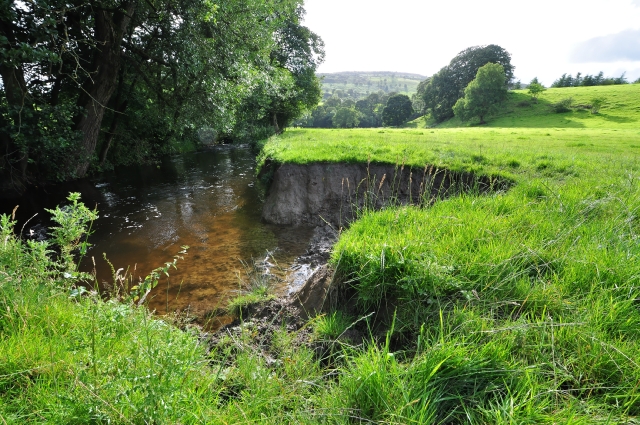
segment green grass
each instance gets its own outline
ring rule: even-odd
[[[503,128],[505,127],[582,129],[587,128],[614,129],[640,129],[640,84],[629,84],[626,85],[582,87],[554,88],[548,89],[540,95],[537,103],[531,101],[531,97],[526,90],[517,90],[509,93],[509,98],[498,114],[487,119],[487,127]],[[428,119],[420,118],[409,124],[409,127],[420,128],[435,126],[439,128],[451,128],[463,126],[477,126],[478,119],[465,123],[455,118],[440,124]],[[574,107],[571,112],[561,113],[551,113],[551,105],[567,98],[572,98]],[[593,114],[586,106],[591,104],[593,99],[602,96],[606,101],[599,114]]]
[[[350,319],[341,311],[316,319],[319,334],[333,338],[353,323],[373,329],[367,344],[355,341],[336,343],[327,360],[303,343],[312,332],[280,330],[266,337],[255,324],[245,323],[238,333],[225,333],[209,346],[195,328],[178,329],[169,319],[159,320],[142,307],[72,291],[78,275],[68,263],[57,260],[52,246],[24,242],[12,233],[12,224],[6,216],[0,223],[0,423],[237,424],[269,423],[334,424],[374,423],[511,424],[632,424],[640,421],[640,130],[630,122],[640,115],[635,86],[622,86],[618,105],[607,104],[600,115],[583,118],[584,127],[564,126],[543,104],[529,108],[522,124],[506,128],[511,117],[504,115],[502,127],[350,130],[292,130],[266,144],[261,158],[279,162],[383,162],[473,171],[481,175],[503,175],[515,182],[509,190],[491,194],[467,193],[441,201],[428,208],[397,207],[377,212],[363,211],[360,219],[341,235],[331,260],[356,290],[357,303]],[[576,89],[574,99],[592,94]],[[551,89],[542,96],[554,101]],[[629,123],[604,117],[624,117]]]
[[[538,104],[496,117],[489,126],[456,128],[349,130],[294,130],[266,144],[263,155],[276,162],[381,162],[472,171],[480,175],[504,175],[515,182],[509,191],[487,195],[467,193],[437,203],[430,208],[396,207],[377,212],[367,211],[341,235],[331,258],[339,273],[347,276],[357,292],[361,315],[382,310],[396,310],[393,339],[412,355],[401,359],[376,347],[355,357],[339,388],[350,394],[344,396],[370,420],[406,423],[631,423],[640,413],[640,200],[640,85],[548,90]],[[553,113],[547,103],[571,95],[578,104],[598,94],[610,100],[598,116],[587,112]],[[432,389],[429,384],[450,361],[452,373]],[[465,390],[465,379],[470,379],[473,390]],[[424,366],[424,376],[414,371]],[[446,403],[457,399],[454,407]]]

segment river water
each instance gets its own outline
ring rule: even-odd
[[[100,285],[112,282],[110,267],[103,258],[103,252],[115,268],[129,269],[134,275],[134,281],[173,258],[184,244],[190,246],[188,253],[149,296],[149,307],[159,313],[182,311],[204,318],[225,305],[229,297],[238,293],[240,280],[245,278],[241,261],[262,260],[270,253],[269,262],[274,273],[281,268],[284,275],[295,258],[304,252],[311,237],[312,229],[264,224],[260,219],[265,192],[255,177],[255,159],[247,147],[218,146],[209,150],[162,159],[159,165],[122,167],[95,180],[84,180],[45,189],[33,188],[21,199],[9,201],[3,199],[2,213],[10,212],[14,204],[20,204],[17,214],[20,227],[32,214],[39,214],[27,224],[27,229],[39,222],[47,226],[45,208],[53,208],[62,202],[69,191],[80,191],[84,203],[91,208],[97,205],[100,218],[94,223],[89,241],[92,245],[81,264],[82,270],[93,271],[93,260]]]

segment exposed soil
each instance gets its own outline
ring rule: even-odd
[[[236,319],[213,334],[202,334],[210,347],[216,347],[225,339],[239,340],[247,328],[256,336],[252,345],[268,359],[272,355],[268,349],[273,334],[283,328],[297,333],[296,343],[311,346],[322,359],[332,352],[335,341],[316,341],[312,337],[307,321],[317,315],[334,311],[338,307],[348,313],[355,313],[354,291],[328,264],[332,248],[341,230],[347,227],[364,208],[377,210],[389,205],[428,205],[438,199],[464,191],[475,190],[482,192],[505,189],[510,185],[509,181],[488,177],[478,177],[470,173],[454,172],[428,167],[420,170],[381,164],[331,164],[317,163],[305,165],[286,164],[265,172],[274,174],[261,217],[267,222],[284,225],[315,225],[314,234],[306,252],[295,260],[289,280],[290,293],[275,300],[247,307],[242,313],[242,319]],[[359,344],[372,334],[363,321],[361,326],[355,326],[339,338],[338,343]],[[386,315],[381,310],[378,315]]]
[[[462,191],[476,190],[483,192],[507,187],[510,183],[502,179],[487,177],[479,177],[471,173],[450,171],[428,166],[421,169],[383,164],[340,164],[315,163],[306,165],[286,164],[278,166],[271,164],[271,171],[262,170],[266,174],[273,174],[273,179],[271,183],[263,209],[262,218],[269,223],[287,225],[298,225],[303,224],[319,226],[329,224],[335,229],[346,228],[364,208],[377,210],[389,205],[423,205],[432,203],[436,199],[446,197]]]

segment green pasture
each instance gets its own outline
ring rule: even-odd
[[[379,162],[440,170],[466,170],[481,175],[501,175],[514,181],[512,188],[490,194],[468,193],[441,200],[429,207],[397,206],[381,211],[362,210],[359,218],[341,236],[333,251],[332,264],[354,289],[360,315],[383,312],[375,325],[392,330],[392,340],[411,347],[412,356],[397,366],[403,373],[439,354],[443,361],[434,365],[430,377],[453,375],[432,395],[412,398],[420,383],[398,382],[394,372],[372,383],[372,365],[393,353],[361,353],[348,375],[360,375],[362,385],[372,385],[366,391],[380,395],[374,407],[370,398],[356,402],[369,407],[372,420],[425,423],[632,423],[640,413],[640,128],[640,86],[621,86],[548,90],[536,105],[514,106],[530,98],[521,91],[511,95],[512,107],[485,126],[456,127],[453,121],[437,128],[354,130],[292,130],[266,144],[262,155],[278,162]],[[549,104],[571,95],[575,104],[587,103],[594,95],[604,95],[609,101],[599,114],[578,110],[560,115],[550,111]],[[458,404],[446,407],[446,397],[437,398],[451,386]],[[473,389],[463,397],[463,380],[471,378]],[[477,369],[466,371],[459,361],[472,363]],[[426,376],[422,382],[426,389],[430,381]]]
[[[362,208],[356,221],[342,233],[330,259],[350,298],[335,312],[314,318],[299,331],[290,331],[284,322],[279,330],[265,335],[256,324],[246,323],[237,331],[207,336],[181,315],[160,318],[117,293],[109,300],[80,289],[70,253],[81,247],[83,224],[78,204],[56,211],[59,228],[51,242],[26,241],[14,232],[15,223],[5,216],[0,219],[0,423],[5,424],[293,424],[636,424],[640,422],[640,139],[637,86],[606,87],[610,101],[598,115],[576,111],[556,116],[543,106],[557,94],[549,89],[537,104],[516,109],[523,124],[510,126],[508,113],[484,127],[347,130],[291,130],[266,142],[259,160],[280,163],[340,162],[381,162],[437,172],[462,171],[508,178],[512,186],[490,193],[464,192],[425,206],[392,206],[379,212]],[[591,96],[590,89],[557,89],[582,103]],[[357,328],[361,337],[348,336]]]
[[[636,129],[640,128],[640,84],[581,87],[551,88],[543,92],[539,97],[537,102],[533,101],[526,90],[516,90],[509,93],[508,99],[495,116],[488,118],[486,126],[500,128],[508,127],[543,128],[570,128],[574,129],[587,128]],[[477,120],[464,123],[455,118],[438,125],[427,117],[417,119],[407,126],[420,128],[435,126],[439,128],[450,128],[464,126],[477,126]],[[571,112],[555,113],[552,109],[552,105],[566,98],[572,98],[573,104]],[[590,108],[593,98],[605,98],[605,103],[598,114],[592,114]]]

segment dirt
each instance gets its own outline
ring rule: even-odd
[[[285,225],[315,225],[314,234],[306,252],[295,261],[289,276],[289,293],[275,300],[247,307],[242,313],[242,319],[238,318],[214,333],[201,335],[210,347],[218,347],[223,341],[238,341],[248,329],[255,337],[252,343],[253,348],[263,353],[268,363],[273,353],[268,352],[273,334],[282,329],[296,333],[295,343],[310,346],[322,360],[332,351],[335,343],[361,344],[367,336],[367,328],[358,326],[351,329],[335,341],[316,341],[312,335],[307,321],[317,315],[334,311],[339,306],[347,311],[355,308],[353,289],[349,287],[328,263],[332,248],[340,232],[365,209],[380,209],[389,205],[429,205],[437,199],[474,188],[482,192],[507,188],[511,182],[487,177],[479,178],[470,173],[455,173],[430,167],[418,170],[407,167],[378,164],[331,164],[318,163],[306,165],[286,164],[269,171],[273,178],[263,209],[262,219],[270,223]]]
[[[494,190],[509,186],[508,181],[487,177],[478,177],[470,173],[444,170],[429,166],[419,169],[409,167],[384,164],[344,164],[314,163],[304,165],[286,164],[279,166],[271,164],[271,170],[264,173],[273,174],[272,180],[263,209],[262,218],[269,223],[285,225],[313,225],[318,226],[329,225],[338,230],[345,228],[364,210],[369,209],[377,210],[389,205],[428,205],[436,199],[476,188],[480,191]]]

